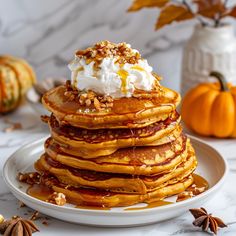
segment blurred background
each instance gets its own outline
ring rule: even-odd
[[[147,9],[134,13],[127,13],[128,8],[132,2],[131,0],[44,0],[38,1],[34,0],[0,0],[1,5],[0,12],[0,54],[10,54],[25,58],[34,66],[39,80],[49,76],[64,76],[69,77],[70,73],[66,65],[73,58],[73,54],[76,49],[83,48],[91,45],[100,40],[106,39],[115,42],[120,42],[124,41],[132,44],[132,48],[137,48],[153,67],[156,72],[164,77],[162,84],[171,88],[179,91],[182,48],[185,42],[191,35],[195,21],[168,26],[158,31],[154,31],[154,27],[158,14],[158,9]],[[229,2],[236,2],[232,0]]]
[[[194,22],[188,22],[166,27],[158,31],[154,31],[154,27],[158,14],[158,9],[145,9],[139,12],[133,13],[128,13],[126,11],[133,1],[129,0],[42,0],[38,1],[34,0],[0,0],[1,5],[0,12],[0,54],[10,54],[24,58],[32,64],[36,71],[38,79],[42,79],[49,76],[64,76],[69,77],[70,73],[66,65],[73,57],[74,51],[79,48],[84,48],[91,45],[100,40],[106,39],[115,42],[125,41],[131,44],[133,48],[137,48],[153,67],[156,72],[164,77],[162,84],[179,91],[181,59],[181,54],[184,43],[192,33]]]

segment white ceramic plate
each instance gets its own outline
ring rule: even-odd
[[[182,214],[190,208],[199,207],[208,200],[215,195],[222,185],[224,181],[227,170],[227,166],[226,163],[220,154],[213,148],[197,139],[192,137],[191,139],[197,155],[199,163],[196,172],[205,178],[209,182],[210,186],[209,190],[193,198],[180,202],[168,205],[152,208],[139,210],[125,211],[124,208],[114,208],[110,210],[96,210],[78,209],[71,205],[61,206],[54,205],[41,201],[30,196],[25,193],[27,186],[17,181],[16,177],[18,172],[33,171],[33,164],[39,157],[43,150],[43,145],[45,138],[27,145],[21,148],[12,155],[6,162],[4,166],[3,173],[4,179],[13,194],[21,201],[30,207],[45,214],[62,220],[81,224],[101,226],[111,227],[120,226],[132,226],[148,224],[164,220],[173,218]]]

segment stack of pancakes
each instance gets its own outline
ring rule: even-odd
[[[183,134],[180,124],[180,117],[176,110],[180,98],[179,94],[169,89],[159,86],[150,92],[136,91],[135,96],[114,99],[112,108],[102,110],[96,110],[85,107],[76,101],[70,99],[66,96],[67,88],[63,85],[51,90],[44,95],[43,104],[52,114],[48,122],[52,136],[45,141],[45,152],[35,164],[36,169],[46,175],[44,183],[56,192],[64,193],[68,201],[80,205],[109,207],[126,206],[142,202],[150,203],[180,193],[194,183],[192,174],[196,167],[197,163],[194,151],[188,138]]]

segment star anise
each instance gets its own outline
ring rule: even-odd
[[[12,220],[7,220],[1,223],[0,226],[0,233],[4,235],[2,236],[13,236],[11,235],[18,236],[31,236],[32,234],[33,233],[39,231],[39,230],[35,224],[30,220],[21,218],[22,217],[16,216],[11,219]]]
[[[207,231],[208,229],[215,234],[217,234],[218,228],[223,228],[228,226],[218,217],[213,217],[212,214],[208,214],[206,210],[202,207],[199,209],[191,209],[189,210],[194,217],[196,219],[193,221],[193,225],[195,226],[202,227],[203,232],[204,231]]]

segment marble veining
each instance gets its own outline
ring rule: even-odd
[[[0,0],[1,5],[0,12],[0,54],[8,53],[22,57],[28,60],[34,66],[39,80],[49,76],[69,76],[69,71],[66,66],[73,56],[74,51],[79,48],[84,48],[100,40],[107,39],[116,42],[125,41],[131,43],[134,48],[138,48],[144,57],[148,59],[154,70],[165,78],[163,84],[179,91],[182,50],[184,43],[191,35],[194,22],[190,21],[164,28],[158,31],[154,31],[154,26],[158,13],[158,9],[146,9],[136,13],[127,13],[126,11],[132,0],[50,0],[32,1],[28,0]],[[231,3],[236,2],[236,0],[230,0]]]
[[[22,0],[19,4],[19,0],[1,0],[0,19],[0,54],[8,53],[22,57],[28,60],[34,66],[39,80],[48,76],[69,76],[69,71],[66,65],[72,59],[74,51],[79,48],[84,48],[100,40],[106,39],[117,42],[124,41],[131,43],[134,48],[138,48],[145,57],[150,60],[150,64],[154,67],[155,71],[165,77],[164,84],[175,89],[179,89],[179,75],[181,60],[181,52],[184,41],[188,38],[192,31],[192,22],[182,24],[175,27],[171,27],[155,32],[154,25],[159,11],[155,9],[144,10],[137,13],[127,13],[126,11],[132,1],[122,0],[118,1],[114,0],[78,0],[50,0],[50,4],[45,0],[34,2],[27,0]]]

